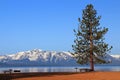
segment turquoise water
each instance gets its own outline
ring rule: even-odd
[[[10,70],[8,69],[17,70],[21,70],[21,72],[76,72],[76,68],[75,70],[76,67],[79,68],[77,70],[78,72],[80,68],[89,68],[89,66],[81,66],[83,67],[79,66],[75,66],[75,67],[0,67],[0,73],[3,73],[4,70]],[[98,71],[120,71],[120,66],[95,66],[95,70]]]

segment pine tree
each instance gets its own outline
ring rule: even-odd
[[[106,59],[105,61],[105,56],[107,53],[107,52],[111,50],[112,46],[110,48],[104,41],[104,35],[107,33],[108,29],[109,28],[103,28],[98,25],[100,25],[99,21],[101,17],[102,16],[97,16],[97,13],[92,4],[88,4],[84,10],[83,9],[82,20],[79,19],[81,18],[78,18],[79,24],[78,30],[74,30],[76,38],[74,41],[74,43],[76,44],[72,45],[74,52],[73,56],[77,59],[77,63],[82,64],[90,64],[90,67],[91,71],[94,71],[94,64],[99,63],[97,64],[107,63]]]

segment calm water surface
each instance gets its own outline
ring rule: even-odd
[[[76,67],[0,67],[0,73],[3,73],[4,70],[10,70],[8,69],[17,70],[21,70],[21,72],[76,72],[76,69],[75,68],[77,67],[78,68],[78,72],[80,68],[89,68],[89,66],[83,66],[85,67],[76,66]],[[98,71],[120,71],[120,66],[95,66],[95,70]]]

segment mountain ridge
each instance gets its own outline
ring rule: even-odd
[[[2,56],[0,56],[0,66],[75,66],[78,65],[76,66],[80,65],[76,63],[76,61],[73,57],[69,52],[66,52],[62,51],[64,52],[49,51],[44,51],[40,49],[36,49],[29,51],[19,52],[15,54],[8,55]],[[115,56],[113,55],[107,55],[107,60],[111,61],[113,63],[107,64],[104,65],[120,65],[120,57],[119,57],[120,55]]]

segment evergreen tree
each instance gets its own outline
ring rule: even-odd
[[[99,21],[101,17],[96,15],[97,13],[92,4],[88,4],[84,10],[83,11],[82,16],[82,20],[78,19],[79,23],[79,25],[78,30],[74,30],[76,38],[74,41],[74,43],[76,44],[72,45],[74,52],[73,56],[77,59],[77,63],[82,64],[90,64],[90,67],[91,71],[94,71],[94,64],[99,63],[99,64],[106,63],[108,62],[105,60],[105,56],[107,53],[107,52],[111,50],[112,46],[110,47],[107,46],[109,45],[105,43],[104,40],[105,39],[104,36],[107,32],[108,30],[108,28],[103,28],[98,25],[100,25]]]

